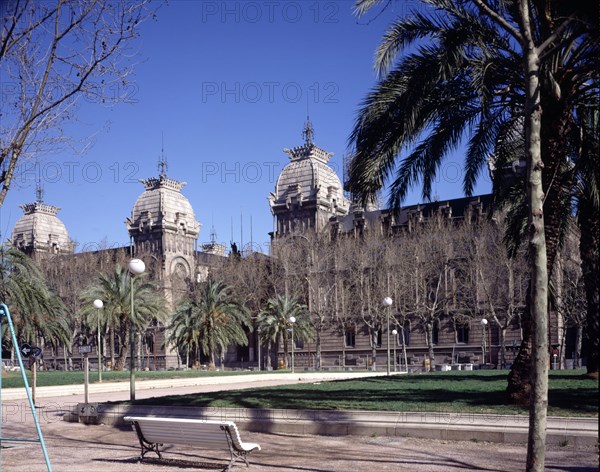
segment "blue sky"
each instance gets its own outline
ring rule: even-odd
[[[69,148],[40,160],[38,171],[45,190],[45,202],[63,208],[59,214],[79,250],[127,243],[128,237],[124,221],[144,187],[137,180],[155,176],[163,138],[169,177],[188,182],[182,193],[189,199],[202,226],[199,243],[208,241],[213,226],[219,242],[229,244],[231,238],[246,245],[251,240],[265,248],[273,225],[267,198],[289,157],[281,150],[302,144],[301,132],[308,110],[316,132],[315,143],[335,155],[330,162],[342,179],[342,157],[347,151],[347,141],[359,103],[376,81],[372,67],[373,53],[388,23],[417,3],[410,1],[395,2],[381,15],[358,20],[352,14],[352,1],[243,1],[237,2],[172,0],[159,10],[157,19],[143,25],[134,83],[114,93],[127,94],[127,101],[112,107],[81,100],[76,121],[66,129],[77,138]],[[18,206],[35,200],[35,171],[32,163],[23,164],[1,212],[2,239],[6,239],[22,213]],[[449,158],[434,189],[441,199],[461,197],[462,155]],[[419,188],[405,201],[406,205],[419,202]],[[486,178],[475,193],[489,190]]]

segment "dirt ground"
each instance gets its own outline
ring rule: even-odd
[[[233,470],[256,472],[338,472],[375,471],[445,472],[457,470],[514,472],[524,469],[526,446],[478,442],[456,442],[406,438],[372,437],[331,437],[263,434],[241,431],[242,441],[259,443],[263,450],[249,455],[250,469],[239,461]],[[198,470],[222,470],[228,464],[228,453],[224,451],[206,451],[178,446],[165,446],[163,460],[150,459],[138,464],[139,446],[136,435],[130,428],[119,429],[109,426],[89,426],[61,421],[60,412],[47,411],[41,418],[41,425],[53,471],[86,472],[106,471],[135,472]],[[554,472],[586,472],[598,471],[598,455],[595,447],[579,448],[567,445],[547,451],[546,470]],[[22,472],[47,470],[39,443],[17,443],[2,441],[0,470]],[[6,422],[3,426],[2,437],[36,437],[32,420],[24,414],[23,421]]]

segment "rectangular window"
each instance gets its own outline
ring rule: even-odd
[[[439,322],[440,321],[436,320],[433,322],[432,333],[432,343],[436,345],[439,343]]]
[[[345,334],[345,347],[355,347],[356,343],[356,329],[353,325],[352,327],[347,328]]]
[[[468,344],[469,340],[470,328],[468,323],[459,323],[461,324],[456,324],[456,339],[457,343],[463,343]]]
[[[399,345],[403,345],[403,344],[407,346],[410,344],[410,325],[407,321],[402,327],[399,327],[397,336],[398,338],[398,343]]]

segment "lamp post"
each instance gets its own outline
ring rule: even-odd
[[[257,328],[257,342],[258,366],[258,371],[262,371],[261,358],[261,330],[260,326],[258,327]]]
[[[294,360],[294,324],[296,321],[296,317],[292,316],[288,319],[291,324],[291,344],[292,350],[291,361],[291,365],[292,373],[296,372],[295,371]]]
[[[483,361],[483,366],[485,369],[486,365],[486,327],[488,323],[487,319],[483,318],[480,322],[482,326],[482,341]]]
[[[391,306],[393,302],[392,298],[388,296],[384,298],[383,303],[387,308],[387,375],[390,376],[390,318]]]
[[[128,269],[131,275],[130,280],[131,280],[130,291],[131,304],[130,323],[130,401],[135,401],[135,344],[134,321],[134,277],[141,274],[145,271],[145,265],[143,261],[139,259],[131,259],[128,264]]]
[[[102,356],[101,349],[102,343],[101,345],[100,322],[100,311],[103,307],[103,300],[97,299],[93,301],[93,305],[97,310],[97,346],[98,368],[99,382],[102,383]]]
[[[393,331],[392,329],[392,334],[394,337],[394,372],[397,372],[397,359],[396,350],[397,336],[398,332],[395,328]]]

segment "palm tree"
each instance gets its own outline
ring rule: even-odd
[[[521,58],[509,36],[495,25],[493,18],[479,15],[481,2],[474,0],[470,9],[465,2],[434,1],[428,3],[438,9],[433,15],[418,14],[396,22],[387,33],[378,51],[376,65],[380,73],[386,73],[396,55],[414,42],[425,38],[434,40],[400,61],[386,76],[366,99],[351,136],[356,149],[350,172],[350,188],[364,200],[369,199],[395,170],[400,154],[422,136],[425,136],[400,163],[391,186],[390,200],[391,206],[398,206],[410,188],[422,178],[424,199],[430,198],[432,182],[445,156],[458,145],[463,135],[471,130],[465,162],[464,192],[470,194],[482,166],[489,155],[495,155],[499,168],[525,155],[524,137],[525,81]],[[574,107],[591,101],[597,86],[594,74],[598,47],[590,38],[592,28],[573,25],[565,36],[570,40],[548,50],[540,75],[544,113],[542,117],[541,140],[544,151],[543,185],[546,192],[544,207],[548,270],[553,268],[557,249],[564,234],[570,205],[570,190],[575,182],[572,151],[579,131],[573,124]],[[527,235],[527,212],[524,181],[517,193],[524,206],[512,213],[522,217],[511,225]],[[546,20],[537,15],[539,34],[543,38],[544,28],[551,30]],[[499,171],[496,175],[495,190],[497,194],[506,183]],[[363,12],[377,1],[364,0],[357,3],[359,12]],[[521,358],[530,351],[531,341],[526,337]],[[507,137],[516,132],[520,139],[520,147]],[[526,388],[522,398],[529,398]]]
[[[529,375],[512,375],[524,392],[531,376],[532,394],[519,397],[530,398],[530,432],[527,465],[529,471],[543,469],[547,397],[548,313],[548,283],[562,232],[558,210],[569,194],[573,179],[565,179],[565,150],[574,143],[570,138],[576,102],[571,98],[562,104],[561,83],[568,83],[569,70],[573,69],[572,88],[590,101],[597,92],[598,24],[584,7],[552,1],[524,0],[509,2],[430,0],[426,2],[437,10],[427,15],[417,13],[396,22],[388,32],[377,53],[376,66],[385,74],[398,53],[421,39],[421,48],[401,59],[365,101],[351,136],[356,148],[350,171],[350,187],[363,202],[371,198],[393,172],[400,153],[417,140],[425,136],[402,161],[392,183],[390,201],[396,208],[410,187],[422,178],[424,198],[430,197],[432,180],[448,152],[458,146],[464,133],[469,133],[464,190],[469,194],[487,156],[505,145],[500,130],[522,118],[527,177],[525,192],[531,283],[529,306],[530,314],[521,351],[511,374],[526,371]],[[375,0],[359,0],[356,5],[359,15],[379,1]],[[529,351],[534,362],[523,362]]]
[[[0,301],[9,306],[13,315],[17,339],[24,342],[36,342],[40,338],[44,340],[45,344],[57,346],[61,344],[67,344],[70,339],[70,330],[67,322],[66,309],[60,298],[50,291],[46,285],[40,270],[33,260],[25,254],[11,245],[1,245],[0,250]]]
[[[154,318],[164,322],[166,314],[164,298],[159,295],[156,286],[146,281],[146,274],[135,277],[132,284],[131,276],[128,271],[118,264],[113,272],[99,274],[97,283],[85,288],[81,295],[82,301],[81,313],[84,317],[89,328],[95,330],[98,324],[98,310],[93,308],[93,300],[100,299],[104,302],[104,308],[100,316],[101,330],[109,333],[109,345],[111,364],[115,370],[123,370],[129,350],[130,326],[132,321],[135,332],[142,332]],[[115,363],[115,338],[118,334],[119,341],[119,357]],[[131,313],[131,289],[132,285],[135,311],[132,318]]]
[[[288,343],[291,337],[291,325],[290,318],[295,317],[293,333],[294,333],[294,341],[299,340],[309,341],[312,337],[312,328],[310,320],[310,315],[306,306],[301,304],[296,299],[278,295],[268,300],[266,308],[258,314],[257,321],[257,326],[260,330],[260,342],[275,348],[281,344],[283,345],[285,367],[288,368]]]
[[[185,366],[190,367],[190,353],[192,353],[192,361],[199,361],[198,354],[200,347],[200,334],[201,328],[200,323],[201,317],[197,315],[193,309],[192,302],[180,304],[177,308],[171,320],[169,327],[168,343],[177,347],[178,350],[184,350],[186,354],[186,359]]]
[[[204,354],[209,356],[209,369],[213,371],[216,367],[215,356],[218,352],[224,352],[227,346],[232,344],[247,345],[248,339],[244,329],[250,326],[248,313],[245,307],[232,298],[232,288],[222,283],[209,279],[190,294],[188,298],[178,305],[169,329],[173,330],[169,338],[169,342],[179,348],[184,348],[188,352],[195,352],[199,346]]]

